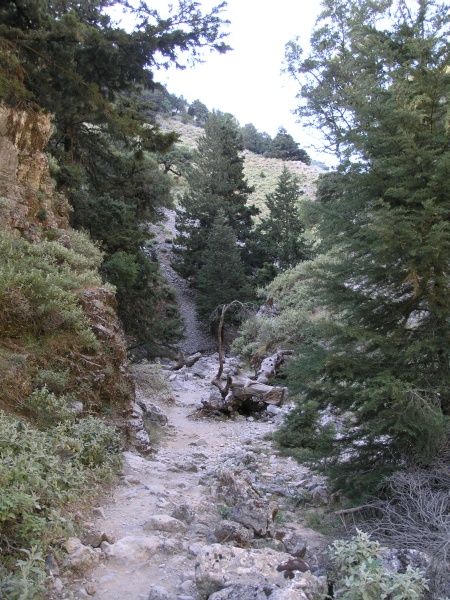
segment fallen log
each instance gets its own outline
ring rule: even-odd
[[[233,378],[228,375],[225,387],[221,380],[217,378],[211,381],[219,390],[227,405],[232,405],[235,410],[238,406],[250,398],[254,398],[267,404],[282,406],[284,400],[285,390],[283,387],[271,386],[265,384],[248,378],[237,377]]]
[[[233,307],[243,307],[242,303],[238,301],[233,301],[227,305],[220,306],[220,314],[218,330],[218,342],[219,368],[215,378],[210,382],[218,388],[222,397],[222,402],[219,410],[223,412],[232,412],[236,410],[247,400],[251,398],[263,403],[281,406],[284,400],[285,388],[267,385],[269,378],[275,375],[276,369],[282,361],[285,354],[290,352],[281,350],[264,360],[259,371],[259,375],[256,380],[239,376],[227,376],[225,386],[222,379],[223,367],[223,329],[226,312]]]
[[[279,367],[284,360],[285,356],[293,353],[292,351],[279,349],[275,354],[265,358],[262,362],[257,372],[257,381],[263,383],[268,383],[268,381],[276,375],[277,368]]]
[[[186,358],[183,352],[180,351],[178,360],[177,364],[171,367],[171,370],[179,370],[185,366],[190,367],[194,365],[203,355],[199,352],[189,356]]]
[[[246,378],[233,378],[229,387],[235,397],[243,401],[252,397],[259,399],[267,404],[271,404],[281,406],[284,399],[285,387],[270,386],[264,383]]]

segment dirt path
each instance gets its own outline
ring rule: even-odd
[[[103,507],[103,515],[96,516],[85,528],[106,533],[110,543],[102,542],[100,564],[93,571],[73,582],[62,598],[80,598],[93,596],[97,600],[201,600],[195,581],[196,558],[202,547],[217,541],[215,532],[229,508],[222,504],[217,493],[221,470],[228,468],[251,479],[253,485],[263,498],[277,501],[279,505],[279,528],[297,531],[308,544],[310,559],[314,562],[315,550],[324,544],[322,536],[304,526],[292,510],[294,501],[309,475],[306,469],[298,466],[294,461],[277,456],[270,442],[263,438],[275,428],[274,422],[263,422],[239,417],[235,420],[195,419],[191,417],[202,398],[207,398],[212,389],[209,381],[217,367],[215,360],[204,357],[197,366],[171,377],[173,403],[158,403],[169,419],[157,454],[145,458],[130,452],[124,453],[125,463],[122,481],[110,503]],[[253,540],[252,547],[266,547],[269,540]]]

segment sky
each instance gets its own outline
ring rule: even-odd
[[[318,142],[298,124],[292,111],[296,106],[297,84],[286,74],[281,74],[285,43],[299,35],[301,46],[307,47],[312,29],[320,9],[320,0],[228,0],[228,6],[222,15],[231,22],[227,29],[230,35],[225,41],[234,49],[224,55],[207,52],[204,57],[205,62],[181,71],[174,68],[156,73],[155,79],[165,84],[171,93],[182,95],[190,102],[198,98],[211,110],[215,109],[233,114],[242,125],[252,122],[259,131],[265,131],[274,138],[280,126],[284,126],[294,138],[313,158],[327,161],[326,157],[314,151],[310,144]],[[164,16],[167,12],[168,1],[162,0],[152,0],[149,4]],[[204,13],[220,1],[199,0]]]

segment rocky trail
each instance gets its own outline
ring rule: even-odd
[[[288,600],[314,600],[326,593],[326,578],[320,567],[320,553],[329,541],[305,524],[304,506],[322,506],[328,502],[327,491],[322,480],[291,459],[279,456],[271,441],[271,434],[280,423],[287,409],[269,405],[258,417],[240,415],[230,419],[204,410],[218,390],[210,384],[220,365],[215,341],[197,322],[192,291],[171,267],[171,237],[175,232],[173,212],[168,211],[164,227],[155,228],[155,253],[162,270],[175,292],[185,325],[186,338],[179,348],[186,354],[201,351],[201,357],[192,366],[174,370],[175,362],[156,365],[145,363],[135,366],[136,396],[129,425],[144,452],[130,451],[123,452],[123,472],[109,502],[103,506],[93,508],[90,521],[85,523],[79,538],[71,538],[64,547],[67,553],[61,567],[53,565],[54,584],[51,599],[66,600],[92,597],[96,600]],[[236,358],[226,357],[223,377],[240,369]]]
[[[93,598],[100,600],[243,600],[251,599],[298,600],[319,598],[326,586],[326,577],[319,577],[319,552],[327,542],[323,536],[305,526],[299,505],[307,501],[320,504],[327,501],[325,488],[320,480],[290,459],[278,456],[269,438],[282,414],[268,414],[261,420],[242,416],[232,419],[201,417],[198,409],[211,392],[210,380],[217,369],[217,355],[203,357],[193,366],[174,373],[168,366],[162,368],[162,376],[169,380],[170,394],[162,394],[163,400],[150,399],[139,389],[134,414],[135,420],[155,419],[168,423],[160,428],[163,436],[157,451],[145,457],[130,451],[124,453],[124,468],[120,483],[109,503],[94,510],[81,539],[68,541],[65,565],[74,578],[68,587],[64,579],[56,579],[57,587],[62,586],[58,598]],[[234,367],[235,361],[227,359],[226,370]]]

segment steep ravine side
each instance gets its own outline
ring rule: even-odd
[[[0,105],[0,232],[2,236],[3,288],[0,292],[0,306],[3,317],[0,327],[0,374],[7,389],[0,404],[0,408],[16,412],[21,400],[43,383],[43,373],[64,373],[65,385],[62,391],[77,395],[86,410],[95,411],[111,405],[126,407],[134,396],[134,388],[128,371],[125,343],[116,312],[116,302],[113,289],[103,285],[95,268],[102,256],[89,239],[69,227],[69,206],[64,196],[55,192],[49,171],[49,162],[45,149],[52,132],[51,117],[33,108],[26,111],[15,110]],[[51,303],[45,287],[46,279],[50,290],[49,276],[53,276],[52,292],[60,280],[63,290],[54,293],[69,300],[75,296],[71,314],[62,300]],[[82,342],[77,338],[79,326],[73,320],[87,324],[94,336],[91,342]],[[21,356],[20,369],[12,358]],[[19,261],[26,249],[27,261]],[[24,264],[29,273],[19,272]],[[24,239],[33,246],[23,246]]]

